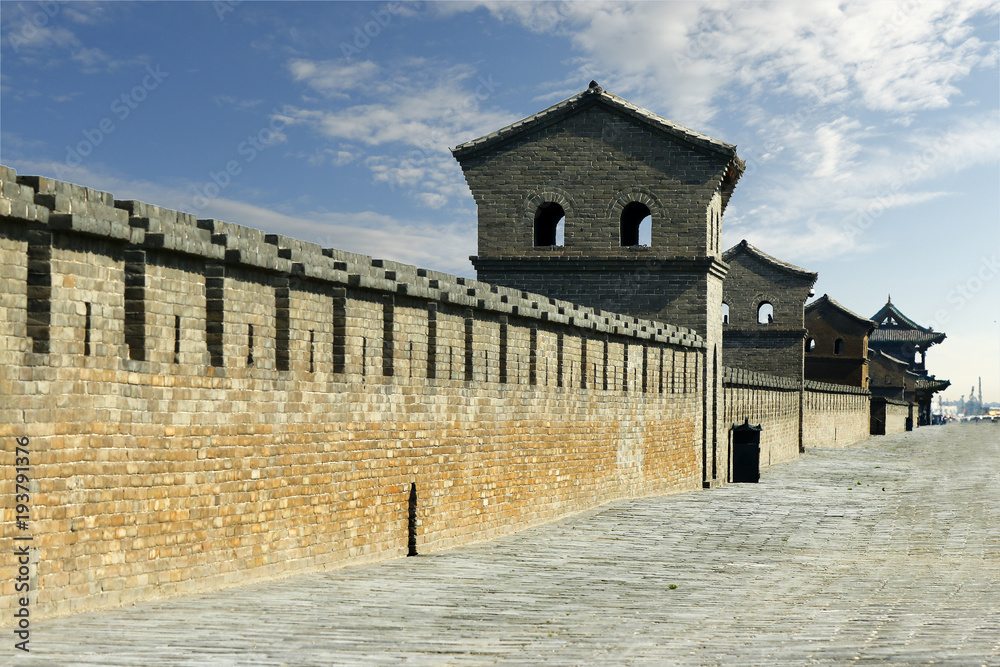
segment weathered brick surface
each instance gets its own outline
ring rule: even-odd
[[[799,454],[800,384],[792,379],[726,367],[724,376],[723,403],[724,407],[723,428],[720,438],[727,453],[727,461],[731,460],[732,444],[732,428],[745,422],[762,427],[760,443],[760,463],[762,467],[795,459]],[[731,469],[727,468],[726,480],[731,480]]]
[[[867,438],[870,430],[870,393],[857,387],[814,382],[806,380],[803,410],[803,447],[813,447],[846,446]]]
[[[913,406],[905,401],[873,395],[871,402],[870,431],[871,435],[885,435],[904,432],[913,428]]]
[[[36,239],[49,245],[29,255],[28,232],[46,232],[45,214],[0,217],[2,386],[3,438],[29,437],[31,455],[32,615],[44,617],[406,554],[408,538],[407,502],[411,484],[417,485],[418,550],[431,551],[504,534],[618,498],[692,490],[702,486],[703,339],[690,330],[587,308],[528,293],[305,244],[216,221],[207,221],[42,180],[68,212],[60,228]],[[34,307],[50,317],[33,332],[46,331],[47,353],[35,353],[28,327],[29,256],[49,273],[49,296]],[[14,571],[9,558],[0,565],[5,619],[13,602]],[[14,498],[13,464],[0,472],[0,496]],[[32,199],[6,170],[3,193],[15,190],[22,203]],[[7,541],[18,533],[7,505],[3,533]]]
[[[762,424],[762,464],[794,459],[802,442],[840,445],[845,421],[852,438],[864,396],[853,390],[724,367],[721,316],[725,267],[717,258],[721,196],[711,170],[690,176],[698,208],[678,207],[677,236],[666,242],[679,255],[651,267],[628,262],[617,247],[571,279],[557,271],[547,275],[587,291],[608,267],[635,267],[639,273],[602,275],[628,315],[528,292],[317,246],[219,221],[207,220],[39,177],[20,177],[4,167],[0,171],[0,437],[31,439],[32,615],[43,617],[402,555],[408,550],[408,497],[415,484],[418,550],[429,551],[493,537],[620,498],[691,490],[730,479],[729,427],[747,420]],[[8,560],[0,564],[3,619],[9,619],[15,570]],[[908,407],[889,402],[881,419],[893,433]],[[13,465],[0,471],[0,496],[15,497]],[[563,268],[601,254],[590,240],[578,257],[560,257]],[[636,313],[675,314],[685,327],[637,317]],[[11,506],[6,506],[3,536],[18,535]],[[699,165],[705,155],[675,156]],[[702,232],[683,231],[696,218]]]

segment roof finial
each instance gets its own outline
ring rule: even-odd
[[[891,301],[891,293],[889,293],[887,303],[889,304],[893,303]]]
[[[589,91],[594,91],[599,92],[601,91],[601,87],[599,85],[595,80],[591,80],[591,81],[588,88]]]

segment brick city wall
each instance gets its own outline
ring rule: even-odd
[[[798,379],[803,376],[803,335],[797,332],[791,334],[781,331],[765,330],[767,325],[759,325],[760,330],[742,329],[727,326],[723,326],[724,355],[726,364],[732,367],[750,370],[769,375]]]
[[[311,244],[131,201],[117,201],[109,194],[0,168],[0,435],[12,453],[15,438],[30,439],[30,530],[17,529],[14,508],[5,504],[3,538],[32,536],[32,614],[45,617],[407,554],[412,538],[421,553],[487,539],[619,498],[699,489],[706,480],[729,480],[729,426],[745,421],[762,424],[762,465],[777,463],[799,455],[800,401],[807,401],[805,441],[819,444],[830,435],[810,434],[855,413],[859,394],[819,385],[802,387],[795,380],[721,367],[715,349],[707,366],[704,339],[693,331]],[[3,618],[14,601],[15,564],[2,563]],[[0,477],[0,494],[15,498],[14,465],[6,465]],[[724,388],[721,404],[702,395],[715,372]],[[721,281],[714,281],[710,299],[721,302]],[[891,429],[900,420],[891,407]]]
[[[870,395],[868,391],[857,387],[816,382],[807,380],[805,386],[803,409],[803,447],[837,447],[846,446],[867,438],[870,430]]]
[[[494,537],[620,498],[702,488],[703,340],[690,330],[576,306],[537,295],[334,250],[222,222],[205,220],[48,179],[20,177],[4,167],[0,171],[0,435],[12,453],[15,437],[30,439],[30,530],[18,531],[11,503],[4,504],[4,540],[32,535],[32,615],[45,617],[407,554],[409,546],[411,490],[415,490],[416,548],[423,553]],[[10,619],[16,564],[2,563],[3,618]],[[2,497],[15,498],[13,455],[0,478]]]
[[[748,420],[751,425],[761,425],[760,458],[761,467],[793,460],[799,456],[799,421],[800,383],[791,379],[725,367],[723,375],[723,403],[724,407],[722,441],[727,444],[726,449],[731,456],[732,439],[731,428]]]

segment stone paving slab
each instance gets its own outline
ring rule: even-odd
[[[797,461],[767,469],[759,485],[743,484],[689,494],[624,501],[493,542],[443,552],[33,624],[30,657],[4,646],[0,662],[28,665],[701,665],[913,664],[1000,665],[1000,424],[971,424],[923,428],[911,433],[874,438],[847,448],[811,449]]]

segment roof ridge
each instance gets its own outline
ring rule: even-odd
[[[734,257],[744,252],[747,252],[766,262],[770,263],[793,273],[805,276],[810,276],[815,280],[818,276],[818,272],[813,272],[793,264],[786,262],[764,252],[751,244],[744,238],[740,243],[727,250],[722,253],[723,260],[728,262],[731,257]]]
[[[596,103],[602,101],[673,135],[723,154],[731,158],[737,158],[735,145],[713,138],[674,122],[609,92],[593,82],[589,88],[544,109],[521,119],[481,137],[459,144],[452,149],[453,155],[474,151],[502,140],[519,132],[530,126],[536,125],[566,110],[570,110],[579,104],[591,99]]]
[[[805,306],[806,311],[822,305],[824,303],[828,303],[834,307],[842,311],[848,315],[860,321],[870,323],[873,328],[877,327],[878,323],[871,319],[862,316],[844,306],[827,294],[823,294],[822,296]]]
[[[870,318],[878,323],[878,325],[881,329],[881,322],[887,314],[893,314],[900,320],[911,327],[924,333],[938,333],[931,330],[920,325],[900,311],[890,300],[874,315]]]

